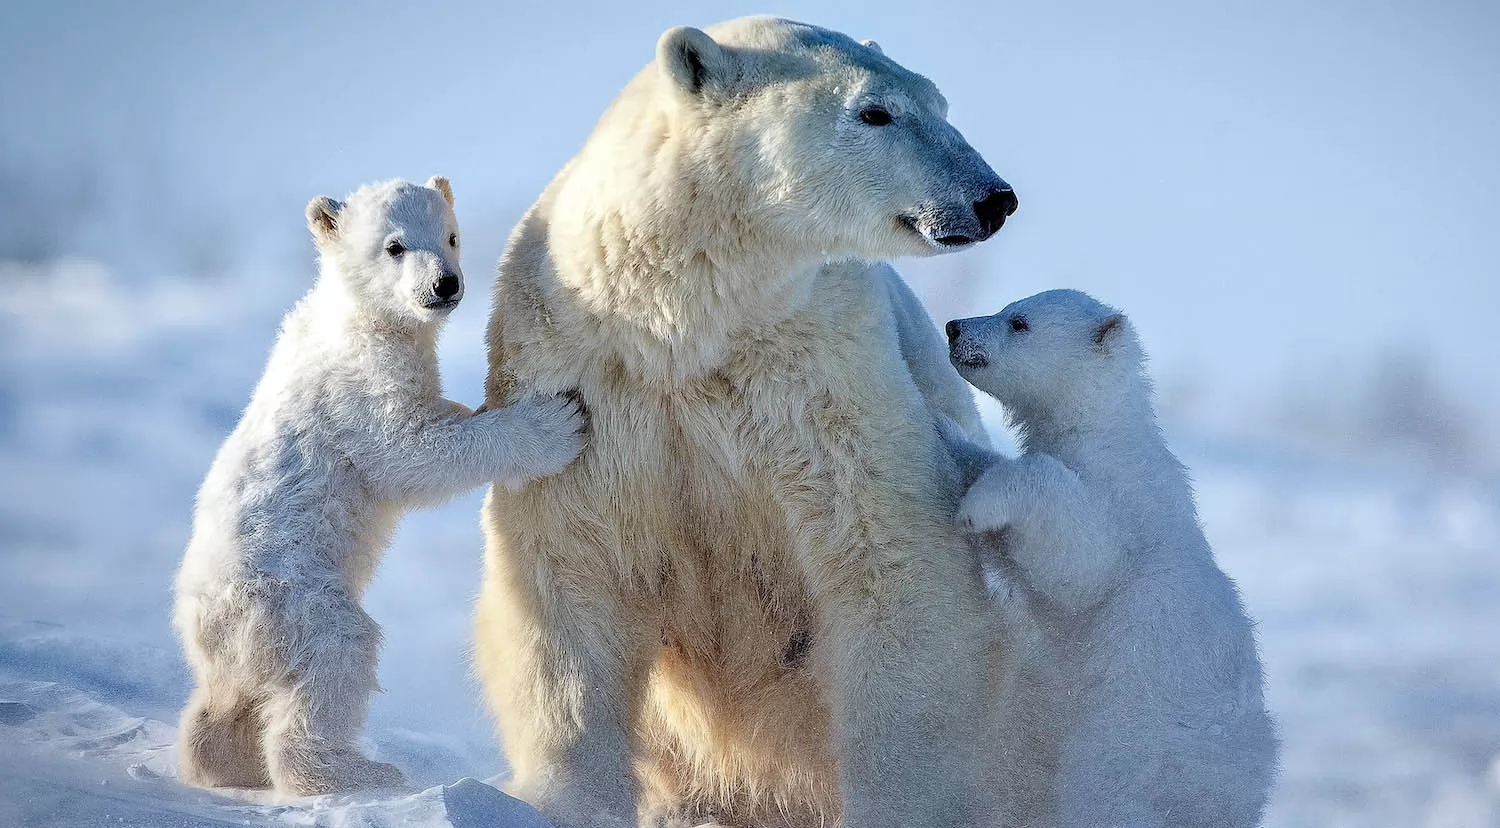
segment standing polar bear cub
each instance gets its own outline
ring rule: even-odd
[[[271,785],[284,794],[305,795],[401,782],[397,768],[364,758],[355,744],[375,682],[379,630],[359,602],[403,508],[439,500],[495,479],[519,480],[559,472],[582,448],[582,416],[574,403],[560,399],[475,414],[441,397],[435,345],[441,323],[462,297],[457,228],[448,181],[435,176],[425,188],[398,181],[365,186],[343,203],[319,197],[306,212],[322,261],[318,283],[286,317],[266,370],[241,420],[219,452],[198,494],[192,537],[177,579],[175,618],[197,684],[181,720],[180,777],[193,785],[255,788]]]
[[[1081,292],[1060,289],[1013,303],[995,316],[949,322],[951,360],[966,379],[1004,404],[1020,432],[1024,451],[1017,460],[1001,459],[973,446],[949,427],[949,443],[975,480],[962,502],[959,521],[986,549],[985,573],[1017,645],[1014,697],[998,701],[1003,714],[1056,764],[1053,778],[1009,797],[1022,825],[1249,828],[1258,824],[1275,767],[1277,740],[1262,698],[1262,674],[1250,623],[1232,581],[1218,569],[1200,527],[1186,474],[1159,434],[1137,337],[1125,317]],[[1004,761],[1026,764],[1035,758],[1008,753]]]

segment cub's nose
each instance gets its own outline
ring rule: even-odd
[[[945,326],[945,330],[950,343],[956,341],[961,334],[961,326],[958,320],[949,320]]]
[[[462,288],[462,283],[458,276],[448,273],[441,276],[434,285],[433,289],[436,296],[441,299],[450,299],[459,294]]]
[[[993,191],[983,199],[974,203],[974,210],[983,232],[982,238],[987,238],[992,235],[1004,225],[1006,218],[1013,214],[1018,207],[1018,199],[1013,189],[1006,187]]]

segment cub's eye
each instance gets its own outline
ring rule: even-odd
[[[889,125],[892,121],[892,116],[889,111],[881,107],[876,107],[872,106],[861,111],[859,116],[862,122],[868,125],[875,126],[882,126]]]
[[[398,257],[407,250],[400,242],[392,240],[385,247],[385,252],[392,257]]]
[[[448,242],[450,245],[450,247],[457,247],[457,237],[455,232],[449,236]]]
[[[1010,318],[1009,323],[1010,329],[1014,332],[1024,332],[1029,330],[1029,324],[1023,316],[1015,316]]]

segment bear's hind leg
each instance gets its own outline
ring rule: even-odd
[[[272,783],[283,794],[304,796],[404,784],[404,777],[395,766],[366,758],[356,744],[365,719],[370,695],[378,688],[375,669],[381,635],[375,622],[349,596],[324,591],[297,607],[293,596],[285,608],[298,611],[283,613],[282,645],[277,655],[285,658],[284,670],[269,692],[263,709],[266,723],[265,746]]]
[[[231,690],[201,686],[194,691],[181,717],[179,728],[179,778],[186,783],[203,787],[268,788],[271,783],[261,744],[262,724],[258,703],[247,695]]]

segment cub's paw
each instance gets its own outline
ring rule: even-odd
[[[272,770],[276,789],[285,795],[302,797],[352,792],[364,789],[399,787],[406,784],[404,775],[396,766],[369,759],[351,750],[314,750],[296,755],[282,756],[280,761],[275,763]]]
[[[544,400],[518,403],[496,412],[509,414],[507,439],[511,442],[510,461],[497,477],[507,488],[515,488],[527,481],[560,473],[579,455],[587,443],[588,419],[581,398],[575,393]]]
[[[341,770],[339,781],[340,785],[352,790],[370,788],[400,787],[406,784],[405,776],[399,768],[391,764],[359,757],[349,761]]]
[[[992,475],[986,475],[972,486],[961,502],[957,517],[958,525],[966,532],[977,534],[1003,531],[1016,517],[1013,501],[1006,486],[999,485]]]

